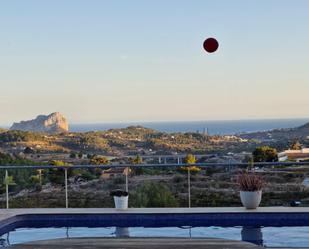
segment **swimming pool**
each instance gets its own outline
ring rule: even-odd
[[[112,209],[56,209],[2,210],[0,221],[0,231],[2,245],[4,246],[39,240],[45,240],[61,238],[92,237],[158,237],[213,238],[237,240],[241,240],[271,247],[309,247],[309,208],[299,208],[271,207],[250,211],[240,208],[193,208],[189,209],[179,208],[145,209],[130,209],[123,211]]]
[[[114,227],[94,228],[80,227],[64,228],[21,228],[3,235],[2,236],[2,247],[32,241],[65,238],[88,237],[163,237],[206,238],[217,238],[248,241],[269,247],[309,247],[309,227],[264,227],[260,228],[226,227],[162,227],[158,228],[132,227],[129,228],[125,227]]]

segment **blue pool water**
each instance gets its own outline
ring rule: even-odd
[[[75,227],[73,228],[46,228],[32,229],[26,228],[18,229],[2,236],[3,245],[12,245],[32,241],[62,238],[87,237],[154,237],[184,237],[188,238],[192,237],[207,238],[217,238],[248,241],[269,247],[309,247],[309,227],[266,227],[260,228],[224,227],[195,227],[191,228],[187,227],[180,228],[176,227],[146,228],[143,227],[120,228],[111,227],[101,228],[95,228]]]

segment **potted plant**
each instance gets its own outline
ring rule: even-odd
[[[121,210],[127,209],[128,207],[128,192],[123,190],[113,190],[115,191],[111,191],[110,195],[113,197],[114,197],[115,208]]]
[[[237,177],[237,183],[240,189],[240,198],[243,205],[245,207],[248,209],[256,209],[259,205],[261,201],[262,195],[262,188],[264,184],[263,178],[259,175],[253,172],[241,172]]]

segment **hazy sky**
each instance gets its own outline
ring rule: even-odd
[[[0,2],[0,124],[6,125],[19,120],[33,118],[38,114],[47,114],[59,110],[72,122],[143,121],[275,118],[309,117],[309,1],[305,0],[232,0],[219,1],[195,0],[139,0],[107,0],[71,0],[30,1],[5,0]],[[220,44],[219,50],[213,54],[206,54],[202,48],[204,39],[211,36],[217,38]]]

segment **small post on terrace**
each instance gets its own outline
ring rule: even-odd
[[[188,166],[188,207],[191,208],[191,187],[190,184],[191,186],[190,179],[190,166]]]
[[[65,203],[67,209],[68,207],[68,179],[67,179],[68,177],[67,172],[67,168],[64,169],[65,181]]]

